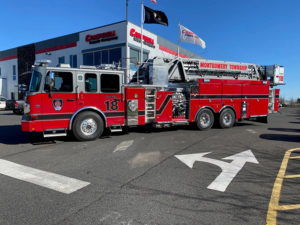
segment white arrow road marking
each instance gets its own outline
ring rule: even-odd
[[[6,160],[0,159],[0,174],[2,174],[14,178],[38,185],[60,192],[67,194],[74,192],[90,184],[91,183],[83,181],[53,173],[44,171],[29,167],[14,163]]]
[[[225,160],[232,160],[232,162],[230,163],[219,160],[209,158],[205,157],[203,157],[211,152],[209,152],[183,155],[175,155],[176,159],[177,158],[184,163],[189,167],[192,168],[194,164],[196,161],[200,161],[210,163],[219,166],[222,170],[222,171],[217,177],[207,188],[219,191],[224,192],[228,186],[241,169],[242,169],[246,162],[256,163],[257,164],[259,163],[253,154],[251,150],[247,150],[242,152],[231,156],[223,158]]]
[[[120,144],[116,146],[115,150],[113,152],[125,151],[126,150],[133,144],[134,140],[130,140],[128,141],[124,141],[120,143]]]

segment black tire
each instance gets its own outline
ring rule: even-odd
[[[235,118],[236,120],[235,114],[233,110],[229,108],[225,109],[221,112],[221,113],[219,117],[219,124],[221,128],[231,128],[235,123]]]
[[[198,114],[196,122],[197,126],[199,130],[207,130],[211,128],[213,126],[214,122],[214,115],[212,111],[208,109],[202,109]]]
[[[75,138],[80,141],[89,141],[94,140],[102,135],[102,134],[104,130],[104,124],[102,118],[96,113],[89,111],[85,111],[87,112],[83,112],[76,116],[76,117],[73,123],[72,130]]]

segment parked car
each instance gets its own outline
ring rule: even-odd
[[[15,106],[15,100],[7,100],[6,102],[6,106],[5,110],[14,110]]]
[[[5,110],[6,108],[6,103],[7,99],[4,97],[0,96],[0,110]]]
[[[19,114],[20,115],[24,113],[24,103],[26,103],[22,100],[17,100],[16,102],[15,100],[13,112],[16,114]]]

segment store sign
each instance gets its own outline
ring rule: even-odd
[[[152,48],[155,48],[154,41],[155,40],[145,35],[143,35],[143,44],[144,44]],[[141,42],[141,34],[138,32],[133,28],[130,31],[130,37],[131,35],[136,42]]]
[[[116,32],[115,30],[111,31],[110,31],[97,34],[93,35],[88,34],[87,36],[86,34],[85,41],[91,43],[89,44],[93,44],[101,42],[113,40],[118,39],[118,35],[117,37]]]

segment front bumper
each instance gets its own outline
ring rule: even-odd
[[[42,126],[41,121],[30,121],[26,120],[26,115],[23,115],[22,122],[21,120],[21,125],[22,131],[35,132],[42,132],[43,130]]]

